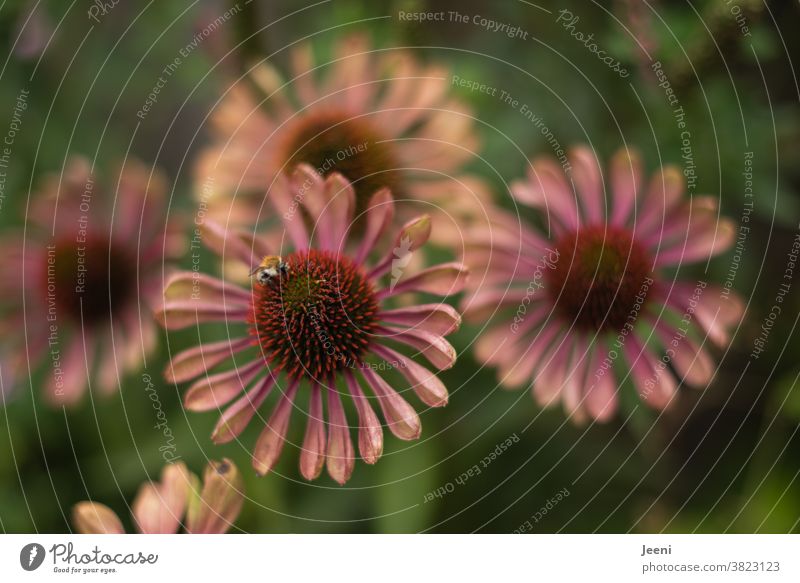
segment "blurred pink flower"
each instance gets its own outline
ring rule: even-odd
[[[25,231],[15,230],[2,236],[6,257],[0,265],[0,312],[5,316],[0,327],[6,331],[0,353],[4,394],[25,380],[23,371],[32,374],[42,366],[45,370],[44,388],[47,399],[53,404],[70,405],[82,398],[90,378],[105,395],[115,390],[123,373],[139,369],[145,355],[153,349],[157,340],[157,328],[147,306],[139,305],[157,300],[161,286],[161,263],[181,253],[184,241],[173,225],[164,228],[166,182],[159,172],[152,172],[137,161],[127,161],[109,191],[96,184],[88,161],[76,156],[67,163],[62,176],[48,176],[30,200]]]
[[[716,372],[708,343],[723,347],[729,343],[729,328],[739,323],[744,307],[736,294],[704,281],[686,280],[679,269],[688,263],[703,262],[729,248],[736,234],[733,222],[718,216],[718,200],[707,195],[684,199],[684,178],[679,169],[667,165],[644,186],[642,164],[636,152],[620,151],[613,159],[605,184],[597,159],[587,147],[574,148],[564,169],[551,159],[535,160],[526,179],[514,182],[510,188],[516,202],[542,211],[550,236],[541,235],[541,227],[524,224],[503,210],[496,212],[493,229],[470,232],[466,264],[476,269],[488,265],[483,281],[475,281],[463,304],[466,317],[480,322],[500,314],[476,343],[477,359],[498,368],[500,382],[508,386],[531,385],[536,400],[545,407],[561,399],[568,414],[578,423],[590,417],[604,422],[617,410],[619,380],[615,372],[620,356],[630,369],[628,373],[644,402],[659,409],[671,404],[680,381],[699,388],[708,384]]]
[[[132,506],[132,512],[137,532],[144,534],[176,534],[182,525],[187,533],[202,534],[224,534],[232,525],[238,516],[244,500],[243,482],[238,470],[232,460],[210,461],[204,472],[202,485],[197,477],[189,471],[182,462],[171,463],[163,469],[160,482],[147,482],[141,486]],[[73,525],[78,532],[84,534],[123,534],[124,529],[118,516],[109,508],[101,503],[86,501],[74,505],[72,513]]]
[[[489,199],[488,189],[478,177],[463,173],[464,164],[477,154],[478,142],[470,110],[450,95],[452,75],[441,65],[422,65],[406,49],[375,49],[363,34],[348,35],[334,45],[330,63],[316,62],[309,43],[298,44],[290,51],[291,71],[288,80],[267,60],[254,67],[246,78],[230,86],[211,116],[212,145],[199,156],[195,169],[196,195],[218,222],[252,225],[255,217],[263,216],[263,198],[281,172],[291,173],[298,163],[307,163],[324,176],[339,172],[353,185],[356,200],[355,217],[358,222],[373,192],[387,186],[399,202],[398,210],[406,219],[421,211],[433,214],[435,235],[444,242],[466,217],[483,217],[482,202]],[[417,208],[405,206],[407,201],[421,201]]]
[[[431,220],[426,215],[408,222],[396,235],[395,242],[375,261],[369,261],[379,239],[391,226],[395,205],[388,188],[377,191],[366,206],[363,233],[353,237],[352,223],[356,206],[356,191],[339,173],[322,178],[310,166],[300,164],[291,179],[279,175],[268,199],[283,221],[293,249],[289,254],[254,235],[225,229],[213,222],[206,223],[202,241],[225,259],[234,259],[251,271],[267,255],[282,255],[287,271],[262,284],[254,280],[249,290],[198,272],[177,273],[167,284],[159,319],[167,329],[179,329],[207,322],[224,322],[232,335],[227,340],[205,343],[174,355],[165,375],[169,381],[179,383],[196,379],[184,396],[185,407],[198,412],[226,407],[211,437],[219,444],[237,439],[275,386],[281,394],[255,445],[252,460],[257,473],[266,474],[274,467],[282,451],[300,383],[309,385],[306,431],[300,455],[300,471],[307,480],[316,479],[326,461],[329,474],[341,485],[348,480],[354,468],[354,452],[341,395],[349,393],[358,415],[359,451],[366,463],[376,463],[383,450],[383,430],[371,403],[378,404],[391,432],[402,440],[418,439],[422,427],[417,412],[383,377],[382,368],[399,370],[422,402],[432,408],[447,404],[447,390],[435,374],[389,345],[396,343],[423,355],[436,370],[451,368],[457,355],[444,337],[460,325],[460,317],[452,307],[441,303],[415,304],[393,309],[386,304],[398,295],[421,292],[444,296],[461,291],[466,274],[461,264],[441,264],[398,279],[391,288],[389,278],[400,248],[411,254],[429,240]],[[213,374],[208,371],[231,359],[234,367]],[[278,388],[278,377],[286,372],[287,386]],[[365,396],[361,383],[369,387],[372,397]],[[327,415],[323,414],[323,395],[327,401]],[[255,353],[245,357],[243,351],[254,348]]]

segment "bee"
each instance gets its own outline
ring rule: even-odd
[[[255,276],[256,281],[262,285],[266,285],[283,275],[288,275],[289,271],[288,266],[280,256],[272,255],[268,255],[263,258],[261,262],[250,274],[251,277]]]

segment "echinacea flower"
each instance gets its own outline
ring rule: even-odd
[[[595,155],[585,146],[572,150],[567,171],[551,159],[535,160],[526,179],[513,183],[511,190],[516,202],[540,210],[550,235],[545,237],[537,226],[521,224],[518,218],[497,210],[494,229],[470,233],[467,266],[488,266],[485,279],[477,282],[464,302],[466,317],[482,321],[494,314],[499,315],[475,345],[479,361],[498,367],[500,382],[511,387],[532,384],[533,395],[542,406],[561,400],[568,414],[578,423],[588,417],[607,421],[617,408],[619,383],[629,376],[645,403],[660,409],[670,405],[680,383],[701,388],[709,383],[716,372],[711,346],[724,347],[730,342],[729,328],[739,322],[744,305],[735,294],[707,281],[687,278],[683,271],[686,264],[704,262],[730,247],[735,233],[733,222],[718,216],[718,200],[707,195],[684,199],[685,181],[680,169],[666,165],[645,186],[641,162],[636,152],[620,151],[613,160],[605,181]]]
[[[195,171],[196,194],[215,220],[250,225],[262,210],[263,198],[279,173],[291,173],[298,163],[306,163],[324,176],[339,172],[353,185],[356,199],[356,220],[361,224],[361,214],[373,193],[387,186],[400,203],[399,212],[419,213],[419,208],[406,208],[405,201],[422,201],[422,212],[434,214],[436,235],[451,234],[465,217],[483,217],[481,201],[488,199],[488,191],[480,178],[463,173],[463,167],[478,149],[473,120],[465,105],[451,96],[451,75],[444,66],[420,64],[406,49],[373,49],[365,35],[353,34],[335,43],[330,63],[317,63],[308,42],[299,44],[290,51],[291,71],[287,79],[268,61],[256,65],[244,79],[232,84],[211,116],[212,145],[199,156]]]
[[[365,209],[364,233],[353,237],[352,223],[357,202],[354,188],[338,173],[323,178],[308,166],[300,164],[292,180],[280,176],[268,197],[284,224],[293,249],[270,248],[260,237],[223,228],[210,220],[205,226],[203,241],[211,249],[251,270],[259,265],[263,256],[281,256],[285,268],[263,284],[253,278],[249,290],[196,271],[175,274],[165,287],[163,308],[156,314],[167,329],[184,328],[206,322],[224,322],[231,335],[225,340],[204,343],[174,355],[165,373],[169,382],[181,383],[195,379],[185,395],[185,407],[198,412],[225,408],[211,436],[219,444],[236,439],[272,392],[277,402],[251,453],[253,466],[262,475],[272,470],[282,451],[293,409],[304,411],[306,429],[300,455],[300,471],[307,480],[316,479],[326,461],[329,474],[341,485],[348,480],[354,468],[354,451],[342,396],[349,395],[358,417],[359,454],[366,463],[376,463],[383,450],[383,430],[372,404],[379,406],[390,432],[402,440],[413,440],[420,436],[421,422],[417,412],[385,377],[399,371],[425,406],[445,406],[449,394],[435,373],[391,345],[405,346],[424,356],[436,370],[451,368],[457,355],[444,337],[458,327],[461,319],[453,307],[440,303],[413,304],[393,309],[388,305],[392,298],[427,293],[443,296],[459,292],[467,275],[461,263],[438,264],[413,275],[402,273],[406,257],[426,243],[432,226],[427,215],[412,220],[398,231],[394,244],[372,262],[378,239],[392,224],[394,202],[387,188],[376,192]],[[233,358],[233,367],[213,374],[210,370]],[[285,213],[289,204],[300,201],[296,214]],[[309,230],[303,216],[307,216],[314,228]]]
[[[13,378],[18,385],[25,376],[20,370],[29,365],[31,374],[43,369],[45,397],[53,404],[72,405],[82,397],[90,379],[103,395],[117,389],[121,375],[139,368],[145,355],[155,347],[158,329],[148,311],[160,293],[162,262],[181,253],[183,241],[172,222],[164,226],[166,182],[160,173],[150,170],[138,162],[128,159],[107,188],[97,182],[88,160],[77,156],[67,162],[62,175],[48,176],[29,202],[26,228],[3,235],[4,260],[0,264],[0,312],[3,316],[2,328],[14,332],[3,335],[1,355],[4,381]]]
[[[204,472],[202,484],[196,475],[190,472],[183,462],[175,462],[163,467],[160,482],[146,482],[140,487],[132,506],[132,513],[136,531],[142,534],[176,534],[182,525],[189,534],[221,534],[227,532],[239,515],[244,499],[243,481],[235,464],[226,458],[221,461],[210,461]],[[125,532],[121,521],[114,511],[104,504],[84,500],[73,507],[72,515],[74,528],[81,534],[121,534]]]

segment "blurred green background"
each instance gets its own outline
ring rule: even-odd
[[[800,8],[796,1],[651,1],[652,13],[639,2],[502,2],[405,0],[372,2],[338,0],[315,3],[254,0],[187,58],[162,91],[144,122],[135,117],[160,72],[205,24],[236,3],[206,1],[121,2],[95,24],[86,16],[91,2],[2,2],[0,26],[6,57],[0,70],[0,128],[9,122],[19,90],[30,90],[29,107],[14,146],[14,173],[9,173],[0,226],[21,225],[30,185],[45,172],[59,169],[70,152],[97,159],[100,168],[130,153],[165,169],[174,187],[171,212],[192,211],[191,160],[206,141],[204,119],[224,86],[225,74],[307,36],[323,56],[337,35],[367,29],[378,46],[411,46],[421,59],[447,63],[453,74],[505,89],[543,118],[562,146],[586,141],[606,159],[624,142],[641,150],[650,171],[667,162],[681,164],[681,133],[635,36],[667,72],[689,120],[698,179],[696,192],[720,195],[723,212],[738,221],[743,209],[745,152],[753,152],[755,214],[734,287],[749,302],[746,317],[723,361],[716,382],[703,393],[685,389],[678,405],[664,416],[638,405],[633,387],[623,387],[622,411],[610,424],[585,428],[567,422],[560,407],[541,412],[527,393],[498,389],[493,371],[480,368],[467,351],[443,378],[452,392],[449,406],[423,414],[423,439],[410,445],[387,437],[384,457],[374,468],[359,462],[348,486],[339,488],[326,474],[310,485],[298,475],[297,451],[287,446],[276,472],[262,479],[254,476],[242,445],[214,446],[208,439],[217,415],[184,413],[180,405],[180,389],[159,380],[168,355],[166,341],[147,364],[184,461],[198,474],[208,459],[232,458],[244,473],[248,498],[236,527],[252,532],[511,532],[530,520],[532,532],[753,532],[800,531],[800,462],[797,316],[800,296],[794,288],[759,360],[747,358],[777,289],[800,215],[800,119],[798,73]],[[162,437],[140,375],[129,376],[120,395],[88,399],[71,411],[51,409],[42,400],[37,376],[0,414],[0,529],[5,532],[68,532],[70,509],[75,502],[90,498],[112,506],[131,528],[128,507],[142,481],[160,474]],[[499,204],[509,205],[506,182],[522,176],[528,156],[552,153],[541,132],[497,98],[461,89],[455,91],[477,111],[484,156],[470,167],[491,182]],[[529,39],[512,38],[471,24],[399,22],[398,11],[451,10],[521,26]],[[560,9],[580,17],[576,29],[587,32],[631,73],[622,80],[556,22]],[[478,475],[456,485],[456,479],[513,434],[520,438]],[[705,278],[724,282],[732,253],[712,261]],[[531,518],[564,488],[570,493],[536,522]],[[477,330],[465,325],[453,342],[462,351]],[[190,345],[190,333],[170,336],[171,351]],[[34,8],[35,26],[18,40],[18,32]],[[259,430],[254,422],[240,440],[253,445]],[[444,486],[452,492],[426,503],[426,494]],[[303,426],[295,418],[290,437],[301,442]],[[286,51],[278,51],[273,60],[285,66]],[[240,48],[220,61],[232,46],[245,39]]]

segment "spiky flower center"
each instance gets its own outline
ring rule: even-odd
[[[105,237],[93,237],[79,244],[73,237],[55,242],[53,253],[49,254],[45,285],[48,292],[48,297],[52,297],[59,314],[64,314],[71,319],[89,326],[108,319],[119,311],[136,293],[136,262],[128,251]]]
[[[373,287],[362,270],[347,258],[331,252],[316,250],[296,252],[286,258],[288,272],[262,285],[254,284],[252,334],[256,336],[265,357],[275,369],[286,369],[291,376],[306,374],[321,379],[336,371],[362,364],[376,324],[379,306]]]
[[[289,128],[284,154],[289,169],[300,163],[309,164],[324,176],[337,171],[351,182],[356,193],[357,215],[361,212],[374,192],[383,187],[388,187],[397,195],[400,179],[396,157],[391,144],[382,137],[380,131],[374,127],[372,121],[364,117],[355,118],[344,112],[328,110],[308,114],[298,119],[295,125]]]
[[[649,256],[627,229],[601,225],[581,228],[578,232],[565,234],[557,243],[559,259],[552,270],[547,271],[548,291],[560,315],[579,329],[595,331],[610,329],[618,330],[631,319],[635,320],[638,310],[646,301],[650,289],[651,263]]]

